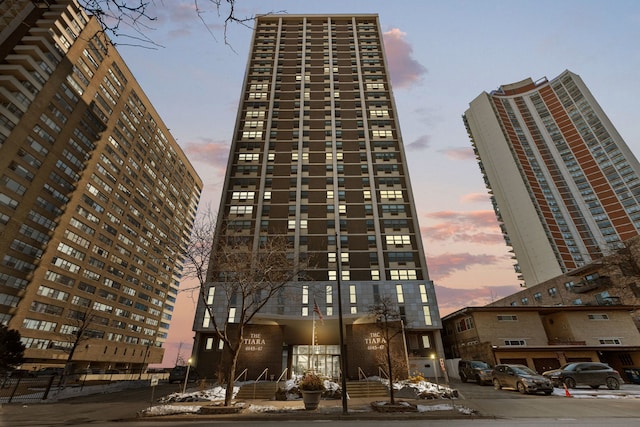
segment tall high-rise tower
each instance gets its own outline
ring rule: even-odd
[[[89,18],[74,0],[41,2],[8,0],[0,3],[0,323],[19,331],[26,346],[26,369],[50,365],[64,366],[71,353],[75,367],[141,371],[148,363],[161,363],[181,272],[180,248],[188,239],[198,205],[202,182],[113,45],[109,42],[95,18]]]
[[[285,235],[293,245],[292,258],[305,254],[313,261],[304,278],[294,284],[295,293],[285,299],[274,298],[256,318],[252,329],[253,345],[246,345],[238,366],[256,376],[267,366],[272,374],[287,368],[297,374],[310,368],[335,377],[338,372],[338,287],[340,283],[348,352],[348,375],[357,377],[358,366],[370,375],[377,374],[379,351],[384,348],[377,337],[368,309],[382,298],[390,299],[404,322],[406,342],[401,341],[402,358],[410,362],[442,353],[439,343],[441,326],[433,284],[429,279],[420,233],[377,15],[273,15],[257,17],[219,211],[216,241],[229,235],[242,236],[255,248],[264,236]],[[216,370],[222,354],[201,298],[195,319],[196,345],[194,352],[199,371],[206,374]],[[218,319],[226,319],[236,310],[227,306],[227,300],[215,293],[216,277],[211,277],[210,289],[206,290]],[[317,342],[312,336],[314,300],[325,319],[316,325]],[[413,369],[426,369],[422,360]],[[315,362],[310,366],[310,352]]]
[[[640,165],[579,76],[568,70],[552,80],[542,79],[536,82],[529,79],[503,86],[490,93],[483,93],[473,100],[464,116],[464,121],[471,139],[507,244],[512,246],[517,261],[516,270],[527,285],[534,285],[586,264],[621,247],[627,239],[638,234],[640,227]]]

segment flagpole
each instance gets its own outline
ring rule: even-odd
[[[346,379],[347,375],[347,353],[344,341],[343,312],[342,303],[341,280],[341,257],[340,236],[336,232],[336,246],[337,252],[336,277],[338,301],[339,341],[340,347],[341,382],[342,392],[342,407],[344,416],[348,414],[347,393],[347,383]]]
[[[315,354],[315,310],[312,310],[312,336],[311,349],[310,362],[312,371],[315,373],[315,367],[313,363],[313,359]]]

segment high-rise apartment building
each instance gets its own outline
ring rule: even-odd
[[[220,206],[216,240],[240,235],[255,249],[266,236],[285,235],[292,245],[291,257],[312,259],[304,278],[297,281],[287,298],[273,298],[256,317],[240,356],[238,372],[248,368],[249,378],[255,378],[266,368],[276,376],[286,368],[295,375],[309,369],[337,378],[339,370],[338,285],[341,289],[349,377],[358,377],[358,367],[369,375],[379,375],[380,353],[384,348],[368,310],[382,298],[389,298],[402,317],[405,340],[400,340],[400,360],[408,360],[413,370],[425,370],[432,356],[440,353],[440,321],[433,284],[429,279],[399,125],[377,15],[361,15],[262,15],[256,20]],[[199,373],[209,376],[217,372],[223,350],[213,331],[205,303],[211,303],[217,319],[233,318],[236,308],[216,287],[217,277],[209,277],[210,287],[204,293],[208,301],[199,300],[194,326],[196,335],[194,354]],[[316,337],[312,338],[315,301],[324,320],[315,324]]]
[[[568,70],[552,80],[542,79],[535,82],[530,79],[502,86],[491,93],[483,93],[471,102],[464,119],[507,244],[511,246],[517,261],[516,270],[527,285],[534,285],[563,274],[619,249],[627,239],[638,234],[640,227],[640,164],[579,76]]]
[[[0,322],[19,331],[26,346],[26,369],[65,364],[72,350],[75,368],[121,369],[140,370],[150,363],[160,363],[179,284],[181,266],[180,247],[189,237],[202,187],[202,182],[116,50],[109,42],[95,18],[89,18],[74,1],[35,2],[22,0],[5,0],[0,8]]]

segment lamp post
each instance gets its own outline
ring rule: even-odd
[[[343,414],[348,414],[347,398],[346,363],[346,356],[347,358],[346,349],[344,343],[343,320],[343,315],[341,291],[341,257],[340,242],[338,234],[336,232],[337,263],[337,283],[338,305],[339,335],[341,362],[340,364],[342,373],[341,379],[342,395],[342,402]]]
[[[438,368],[436,364],[436,356],[435,354],[431,354],[431,358],[433,362],[433,367],[434,369],[435,379],[436,384],[439,388],[438,379]]]
[[[189,358],[187,367],[186,374],[183,387],[182,393],[185,394],[188,380],[189,376],[190,366],[192,362],[192,358]]]

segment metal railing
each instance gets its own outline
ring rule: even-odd
[[[266,376],[268,373],[269,368],[265,368],[262,372],[254,382],[253,387],[253,398],[255,401],[256,391],[256,387],[259,380],[264,376],[266,380]]]
[[[238,382],[241,376],[242,377],[244,374],[244,381],[246,381],[247,380],[248,368],[245,368],[236,378],[234,381],[234,382]]]
[[[288,372],[288,368],[285,368],[276,381],[275,385],[275,389],[277,393],[279,383]]]

